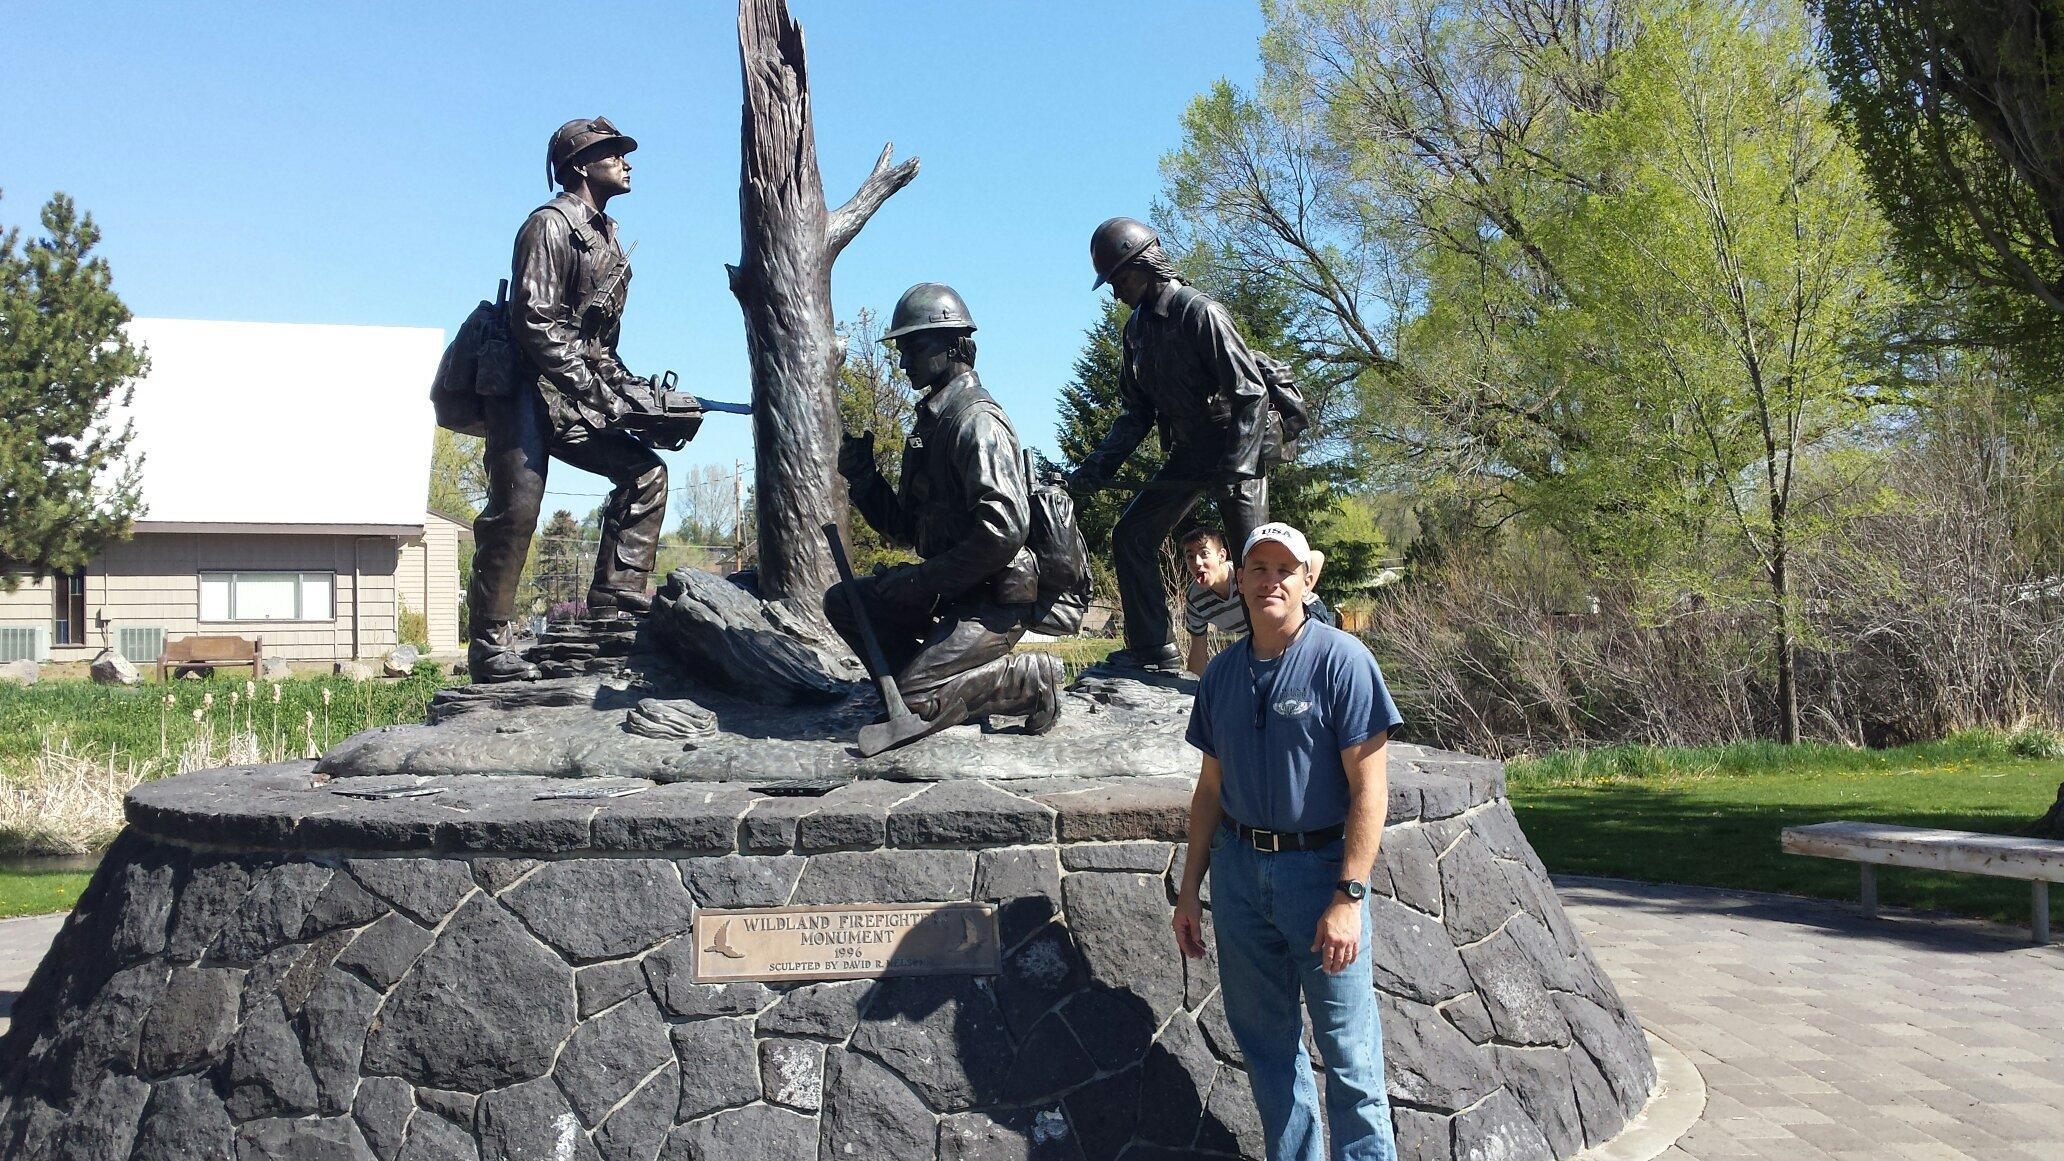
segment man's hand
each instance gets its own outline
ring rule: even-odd
[[[874,433],[870,430],[859,435],[843,434],[837,456],[836,465],[840,475],[851,481],[859,479],[875,470],[874,455]]]
[[[1085,468],[1078,468],[1064,474],[1062,480],[1064,489],[1073,496],[1087,496],[1101,489],[1101,481],[1097,479]]]
[[[1321,916],[1310,951],[1322,955],[1322,965],[1327,972],[1337,974],[1353,963],[1358,954],[1363,918],[1361,903],[1337,896]]]
[[[878,576],[874,583],[876,598],[885,605],[911,617],[929,615],[937,599],[937,594],[924,583],[917,566],[904,564],[895,566]]]
[[[1182,954],[1190,958],[1202,958],[1207,950],[1203,939],[1202,910],[1200,899],[1196,893],[1185,891],[1176,904],[1172,921],[1173,929],[1178,946]]]

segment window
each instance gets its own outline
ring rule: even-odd
[[[58,645],[87,645],[86,602],[86,572],[82,570],[55,573],[52,578],[53,610],[52,643]]]
[[[200,620],[205,621],[330,621],[333,617],[333,574],[326,572],[252,572],[210,572],[200,574]]]

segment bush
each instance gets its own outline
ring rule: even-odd
[[[400,610],[397,622],[397,636],[399,643],[416,647],[421,651],[427,652],[429,648],[429,640],[427,626],[427,615],[404,607]]]

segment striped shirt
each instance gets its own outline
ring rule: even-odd
[[[1186,588],[1184,604],[1184,628],[1191,636],[1202,636],[1212,629],[1231,635],[1245,635],[1249,630],[1245,607],[1236,587],[1229,587],[1227,595],[1221,596],[1208,586],[1191,581]],[[1338,624],[1332,612],[1315,593],[1308,593],[1305,602],[1305,614],[1330,625]]]

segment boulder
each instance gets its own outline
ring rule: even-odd
[[[0,664],[0,682],[25,687],[35,685],[39,679],[39,668],[34,660],[20,659]]]
[[[132,686],[141,682],[141,674],[132,662],[114,649],[105,649],[91,661],[89,670],[92,680],[98,684]]]
[[[260,660],[259,675],[261,679],[271,682],[285,681],[293,676],[293,668],[285,658],[267,657]]]
[[[389,677],[404,678],[411,675],[420,658],[419,650],[413,645],[403,644],[387,652],[382,659],[381,667],[382,675]]]
[[[848,696],[848,683],[865,678],[864,670],[842,646],[777,602],[763,602],[724,578],[692,569],[676,569],[659,590],[649,624],[656,639],[669,655],[714,687],[753,701],[781,705],[836,702]]]
[[[369,664],[357,661],[345,661],[337,663],[336,670],[339,675],[345,677],[354,682],[361,682],[373,679],[376,675],[374,668]]]

